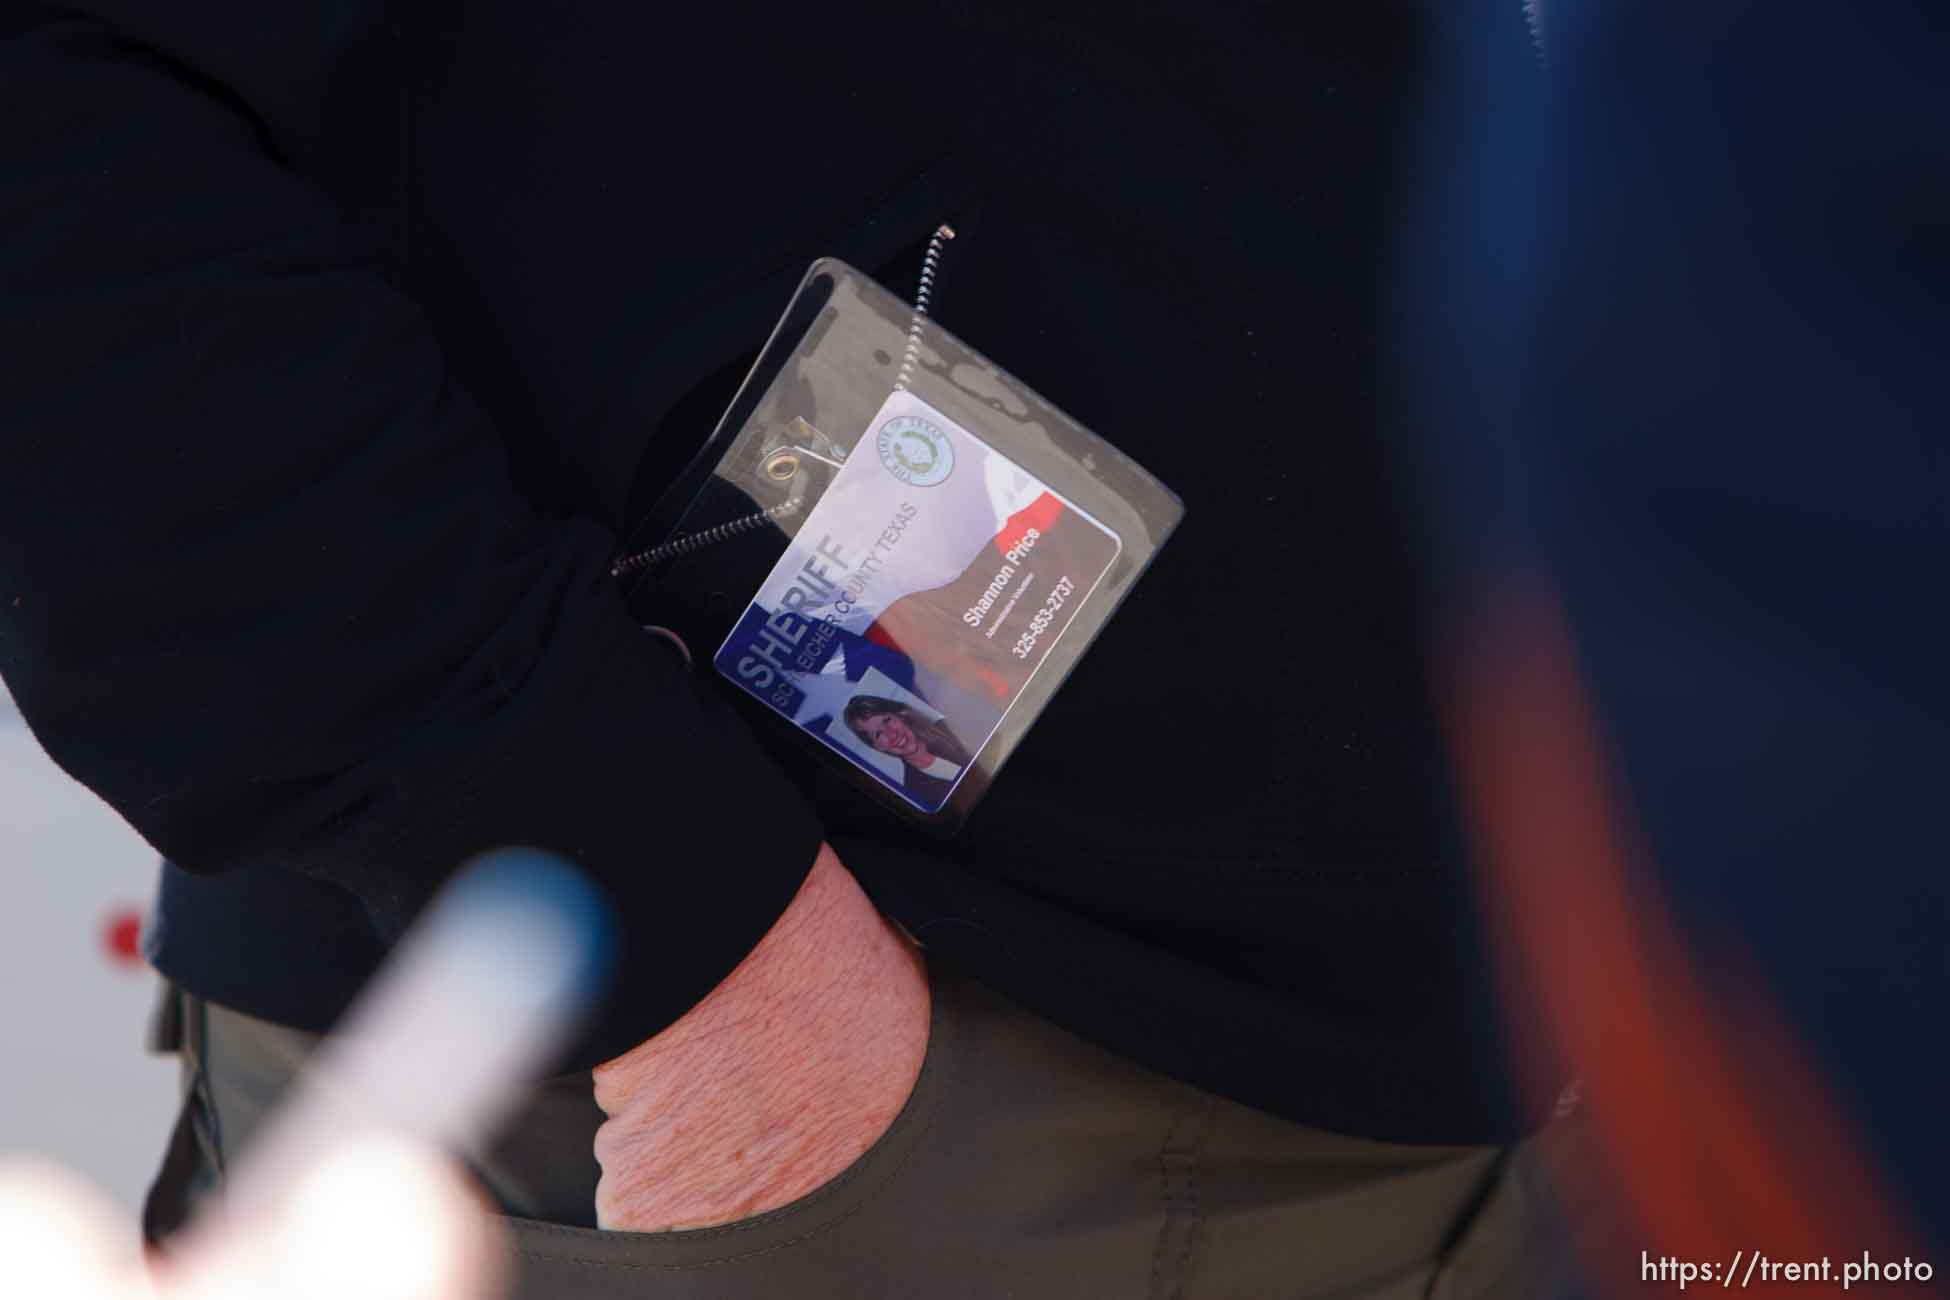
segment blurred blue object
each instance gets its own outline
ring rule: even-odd
[[[608,902],[585,875],[561,859],[533,849],[514,848],[490,852],[465,865],[432,900],[309,1063],[291,1099],[227,1180],[226,1202],[253,1214],[267,1213],[331,1148],[371,1132],[459,1152],[485,1149],[528,1085],[545,1074],[606,986],[613,962],[615,924]]]
[[[1852,1138],[1944,1265],[1950,1209],[1944,1008],[1950,989],[1950,857],[1941,811],[1950,755],[1950,456],[1942,396],[1950,338],[1950,29],[1942,5],[1806,6],[1545,5],[1549,42],[1542,65],[1487,5],[1443,6],[1435,92],[1413,123],[1418,174],[1441,177],[1406,217],[1392,288],[1401,462],[1424,508],[1450,626],[1479,637],[1501,592],[1549,591],[1561,608],[1643,885],[1668,903],[1674,937],[1725,999],[1759,994],[1812,1059]],[[1781,1061],[1745,1059],[1756,1102],[1772,1089]],[[1583,990],[1594,1011],[1620,990]],[[1778,1134],[1788,1158],[1804,1135]]]

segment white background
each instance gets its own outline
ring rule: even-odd
[[[157,875],[157,855],[110,809],[45,756],[0,685],[0,924],[0,1158],[29,1151],[52,1157],[78,1170],[134,1214],[159,1159],[177,1108],[175,1059],[146,1055],[142,1042],[158,979],[148,968],[115,960],[104,933],[117,914],[149,910]]]

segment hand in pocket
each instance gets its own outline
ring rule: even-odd
[[[927,1053],[930,1018],[930,990],[920,954],[872,905],[830,847],[823,846],[801,890],[758,946],[716,989],[673,1026],[593,1072],[596,1100],[608,1118],[596,1136],[598,1224],[606,1229],[647,1232],[712,1226],[781,1207],[836,1178],[887,1131],[909,1096]]]

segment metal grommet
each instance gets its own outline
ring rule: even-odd
[[[661,637],[675,646],[682,658],[687,671],[693,671],[695,666],[689,648],[679,635],[665,627],[645,624],[642,629],[646,632]]]
[[[782,483],[790,481],[799,470],[799,458],[791,449],[780,449],[768,456],[763,464],[763,473],[773,481]]]

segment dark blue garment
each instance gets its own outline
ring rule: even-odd
[[[330,883],[299,875],[275,876],[254,871],[201,877],[164,862],[155,908],[142,936],[145,956],[162,973],[188,972],[203,998],[277,1024],[324,1027],[333,1024],[387,951],[358,897]],[[305,968],[306,978],[267,980],[262,972],[295,963]]]
[[[1540,583],[1560,594],[1634,830],[1704,970],[1749,960],[1913,1212],[1950,1241],[1944,1006],[1950,999],[1950,854],[1940,812],[1950,768],[1950,426],[1943,396],[1950,351],[1950,29],[1941,5],[1806,6],[1553,6],[1546,76],[1532,88],[1511,77],[1508,56],[1459,36],[1448,87],[1424,122],[1447,176],[1408,230],[1396,301],[1404,308],[1404,449],[1422,480],[1450,604],[1466,607],[1500,583]]]

